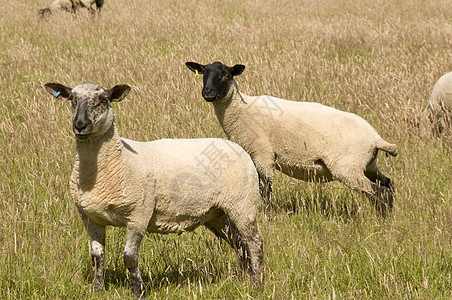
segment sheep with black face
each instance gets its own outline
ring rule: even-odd
[[[205,100],[212,103],[217,117],[228,138],[241,146],[249,153],[255,164],[261,181],[261,188],[268,212],[271,192],[271,185],[275,169],[289,176],[306,181],[323,182],[338,180],[353,189],[366,195],[384,215],[393,206],[393,188],[390,180],[379,171],[376,158],[378,151],[382,150],[395,156],[397,152],[397,146],[384,141],[371,125],[359,116],[316,103],[289,101],[265,95],[259,96],[248,96],[240,92],[234,77],[240,75],[246,67],[242,65],[227,66],[219,62],[205,65],[187,61],[186,66],[192,71],[203,75],[203,84],[202,95]]]
[[[193,230],[203,224],[219,237],[227,241],[236,251],[244,268],[250,272],[256,281],[262,280],[263,264],[263,244],[256,224],[259,196],[258,175],[250,156],[239,146],[225,139],[165,139],[148,142],[138,142],[120,137],[114,118],[111,103],[123,100],[131,89],[126,85],[118,85],[109,90],[89,82],[72,88],[56,83],[45,83],[46,90],[56,98],[70,101],[72,105],[72,129],[76,139],[76,158],[70,182],[71,194],[88,234],[92,241],[91,252],[94,270],[94,290],[103,289],[103,275],[105,236],[105,229],[107,225],[127,227],[127,239],[124,251],[124,263],[131,275],[135,298],[146,298],[145,287],[138,268],[138,255],[141,242],[146,232],[159,233],[180,233]]]

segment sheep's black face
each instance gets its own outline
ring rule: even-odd
[[[206,101],[211,102],[225,98],[230,88],[233,83],[230,68],[220,63],[217,62],[212,64],[205,66],[203,74],[203,83],[202,96]]]
[[[97,85],[89,83],[70,88],[60,84],[54,83],[48,83],[44,85],[48,92],[52,94],[55,98],[63,99],[71,101],[72,107],[72,129],[75,136],[78,140],[83,141],[91,137],[97,137],[103,135],[112,126],[114,118],[110,103],[121,101],[130,92],[130,87],[126,85],[117,85],[109,90]]]
[[[205,100],[209,102],[212,102],[224,99],[227,95],[233,83],[233,77],[242,73],[245,67],[242,65],[236,65],[232,68],[225,65],[219,62],[215,62],[211,64],[205,65],[201,65],[196,63],[190,62],[185,63],[189,69],[196,73],[203,74],[203,86],[202,95]]]

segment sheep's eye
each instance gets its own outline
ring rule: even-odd
[[[96,103],[96,107],[98,105],[103,105],[108,103],[108,98],[101,96],[100,95],[97,99]]]

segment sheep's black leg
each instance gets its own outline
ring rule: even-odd
[[[271,178],[264,176],[259,175],[259,184],[261,197],[263,198],[264,204],[264,213],[267,217],[268,216],[270,215],[271,207],[271,202],[272,186],[272,182]]]
[[[364,174],[370,182],[373,193],[366,193],[371,200],[375,206],[378,212],[380,212],[382,216],[386,217],[388,212],[392,211],[393,203],[393,186],[391,180],[379,171],[376,162],[375,156],[372,161],[367,167]]]
[[[102,8],[104,3],[104,0],[95,0],[95,4],[98,11],[101,11]]]
[[[374,197],[372,197],[372,199],[378,212],[380,212],[383,217],[386,217],[388,213],[392,210],[393,204],[393,192],[391,187],[387,187],[382,185],[377,180],[377,183],[371,183],[371,186],[374,191]]]
[[[128,228],[127,233],[127,239],[124,251],[124,263],[126,267],[129,271],[131,275],[133,287],[133,291],[135,299],[147,299],[146,290],[138,267],[138,263],[139,249],[141,241],[144,235],[141,231],[134,229]]]
[[[365,176],[372,182],[371,186],[374,192],[374,199],[373,200],[375,204],[377,210],[384,216],[386,215],[386,212],[392,210],[393,204],[393,186],[390,179],[385,176],[378,169],[373,172],[365,172]]]
[[[98,0],[96,1],[95,2],[96,8],[99,15],[100,15],[101,9],[102,11],[103,4],[103,0],[101,1],[102,0]]]

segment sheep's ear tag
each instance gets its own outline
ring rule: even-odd
[[[199,74],[197,69],[195,69],[195,76],[198,76]]]
[[[56,98],[58,98],[61,93],[61,91],[59,91],[53,96]]]

